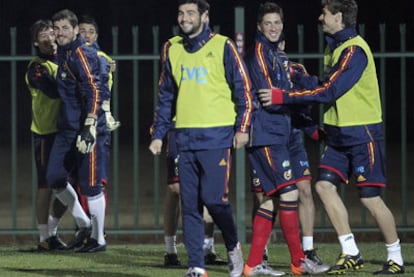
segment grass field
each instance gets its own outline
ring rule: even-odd
[[[163,245],[135,244],[127,244],[109,245],[106,252],[91,254],[83,254],[68,252],[40,253],[34,251],[32,246],[0,246],[0,276],[12,277],[17,276],[57,276],[124,277],[129,276],[144,277],[182,277],[187,267],[175,268],[163,268]],[[345,276],[373,276],[371,273],[381,268],[386,256],[385,246],[381,243],[358,243],[365,262],[365,267],[358,271],[348,272]],[[290,260],[288,250],[286,246],[279,243],[269,247],[270,259],[270,265],[275,268],[290,273],[289,268]],[[325,263],[331,264],[335,262],[340,249],[338,244],[318,244],[318,253]],[[405,276],[414,276],[414,244],[403,244],[403,253],[405,260],[406,272]],[[206,266],[210,277],[228,276],[226,264],[216,266]],[[184,265],[186,262],[186,253],[182,244],[178,247],[180,259]],[[220,257],[226,258],[224,246],[218,243],[216,250]],[[243,249],[244,255],[246,259],[250,245],[246,244]]]

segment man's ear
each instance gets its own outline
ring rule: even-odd
[[[37,46],[35,47],[39,46],[38,42],[35,41],[33,44],[35,45],[33,46]]]

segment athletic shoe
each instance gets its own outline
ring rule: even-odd
[[[338,258],[336,264],[329,269],[328,274],[344,274],[347,270],[351,269],[356,270],[360,269],[364,267],[364,263],[362,258],[360,254],[358,252],[358,254],[354,256],[345,254],[346,253],[341,253]]]
[[[269,248],[265,247],[264,252],[262,258],[262,265],[266,267],[267,265],[268,267],[268,249]]]
[[[44,241],[39,243],[38,246],[38,250],[40,251],[44,251],[63,250],[67,250],[67,245],[57,236],[53,236],[48,238]]]
[[[201,270],[199,269],[193,268],[189,268],[185,275],[183,276],[186,277],[208,277],[207,271],[201,272]]]
[[[211,252],[208,253],[204,255],[205,264],[208,265],[214,265],[216,261],[217,257],[217,255],[215,253]]]
[[[303,275],[308,274],[312,275],[325,273],[331,268],[327,265],[321,264],[323,265],[321,265],[309,259],[305,256],[305,257],[302,261],[301,265],[297,267],[296,265],[291,264],[291,272],[295,275]]]
[[[237,243],[236,247],[231,251],[228,251],[228,265],[229,269],[230,277],[238,277],[242,276],[244,263],[243,256],[240,243]]]
[[[75,236],[68,244],[67,248],[69,249],[73,249],[81,247],[86,241],[90,236],[92,228],[93,227],[82,227],[84,228],[80,228],[76,231]]]
[[[177,253],[165,253],[164,256],[164,266],[169,267],[177,266],[181,266],[181,263],[178,257]]]
[[[277,276],[281,276],[285,275],[285,272],[279,271],[272,268],[268,266],[261,264],[254,267],[250,267],[246,264],[244,267],[244,268],[243,272],[245,276],[255,276],[264,275]]]
[[[323,263],[321,259],[317,254],[316,249],[310,249],[312,250],[308,250],[304,251],[304,253],[307,258],[320,265],[324,264]]]
[[[74,252],[83,253],[89,253],[102,252],[106,251],[106,244],[100,245],[95,238],[88,238],[86,243],[84,244],[80,247],[74,249]]]
[[[399,274],[403,274],[405,271],[405,269],[403,265],[400,265],[396,263],[392,260],[390,260],[385,263],[384,262],[383,268],[382,270],[375,272],[374,271],[374,275],[384,275]]]

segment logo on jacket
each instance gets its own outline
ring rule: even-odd
[[[288,170],[283,173],[284,179],[288,181],[292,179],[292,172],[290,169]]]
[[[203,84],[207,83],[206,77],[208,76],[206,68],[201,66],[199,67],[195,67],[191,68],[183,66],[182,68],[182,72],[183,76],[182,77],[182,81],[191,81],[195,80],[198,84]]]
[[[224,158],[219,162],[219,166],[226,166],[227,164],[226,160]]]

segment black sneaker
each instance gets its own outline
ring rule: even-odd
[[[402,274],[406,271],[405,270],[404,266],[400,265],[396,263],[392,260],[390,260],[385,263],[384,262],[383,268],[382,270],[375,272],[374,271],[374,275],[385,275],[398,274]]]
[[[207,265],[214,265],[216,261],[217,257],[218,256],[214,253],[212,252],[208,252],[210,253],[205,254],[204,258],[206,266]]]
[[[46,239],[46,240],[38,244],[38,251],[47,251],[62,250],[66,250],[68,249],[66,244],[57,236],[53,236]]]
[[[164,256],[164,266],[168,267],[181,266],[181,263],[179,259],[178,260],[178,255],[175,253],[165,253]]]
[[[360,254],[358,252],[358,254],[354,256],[345,254],[346,253],[341,253],[338,258],[336,264],[329,269],[328,274],[342,274],[346,273],[347,270],[351,269],[356,270],[360,269],[364,267],[364,263],[362,258]]]
[[[68,243],[67,248],[68,249],[73,249],[81,247],[87,240],[90,236],[92,227],[82,227],[84,228],[79,228],[76,232],[74,238]]]
[[[323,263],[321,259],[317,254],[316,249],[310,249],[312,250],[308,250],[304,251],[305,256],[310,260],[311,260],[315,263],[320,265],[324,264]]]
[[[97,240],[93,238],[88,238],[86,243],[84,244],[80,247],[74,249],[74,252],[81,253],[89,253],[102,252],[106,251],[106,244],[102,245],[98,244]]]

